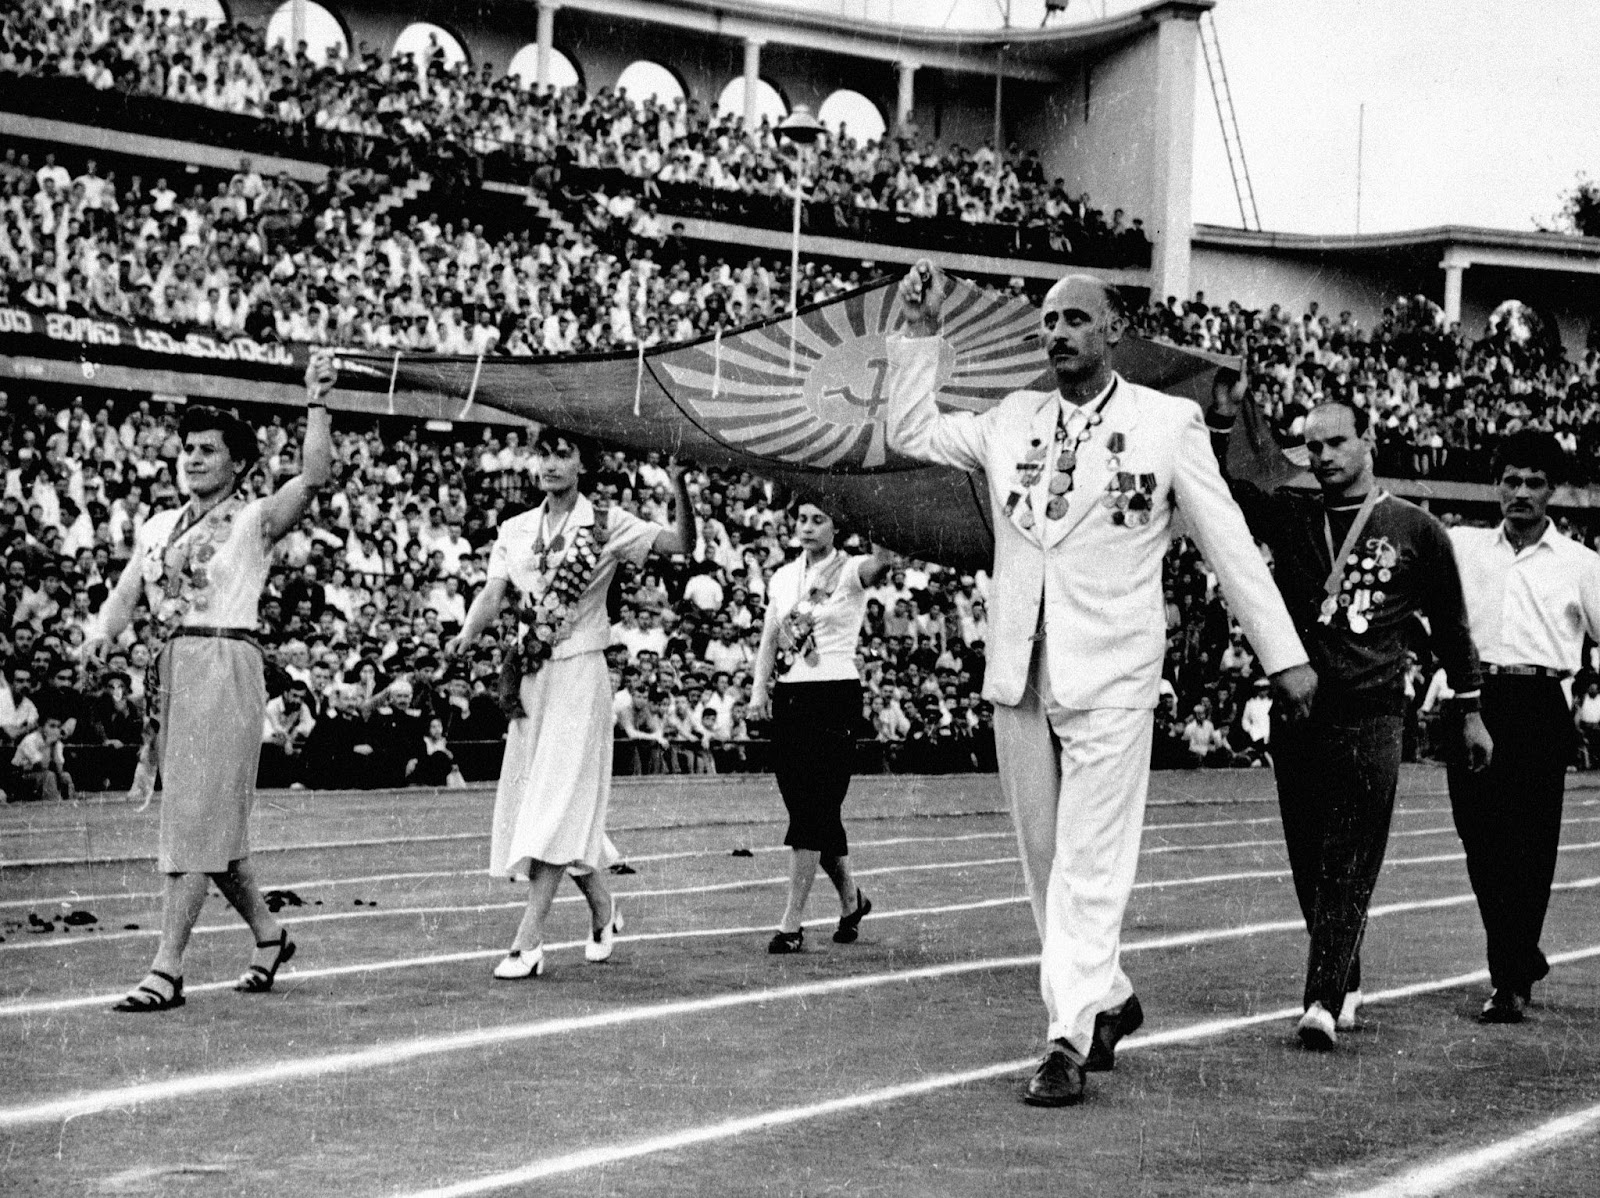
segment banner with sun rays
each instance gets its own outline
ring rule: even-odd
[[[342,355],[347,370],[366,377],[367,385],[459,396],[458,420],[481,404],[635,451],[673,453],[702,464],[738,468],[779,481],[801,496],[829,494],[864,534],[907,555],[971,569],[988,563],[993,548],[983,478],[905,459],[889,451],[885,442],[887,356],[884,339],[901,323],[894,281],[886,281],[778,320],[700,341],[629,354],[551,358]],[[944,309],[938,400],[948,410],[984,411],[1016,389],[1054,386],[1047,361],[1038,345],[1038,312],[1027,301],[951,278]],[[1209,404],[1211,381],[1221,359],[1126,337],[1113,358],[1119,371],[1134,381]]]

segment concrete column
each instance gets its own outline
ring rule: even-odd
[[[1460,322],[1463,288],[1463,278],[1466,265],[1447,258],[1441,265],[1445,273],[1445,278],[1443,308],[1447,325]]]
[[[551,0],[540,0],[537,11],[536,42],[536,90],[541,92],[551,85],[551,58],[552,54],[555,12],[559,5]]]
[[[757,112],[756,108],[760,70],[760,59],[763,42],[753,38],[747,38],[744,43],[744,66],[743,77],[744,85],[743,108],[743,118],[747,127],[753,128],[757,122]]]
[[[1162,299],[1171,294],[1183,299],[1189,292],[1195,84],[1198,14],[1169,10],[1159,16],[1155,36],[1156,77],[1154,81],[1154,109],[1151,114],[1148,165],[1150,171],[1152,208],[1145,217],[1153,248],[1151,273],[1153,298]]]
[[[915,98],[914,82],[919,63],[902,61],[896,64],[898,88],[895,125],[897,130],[903,130],[911,120],[914,108]]]

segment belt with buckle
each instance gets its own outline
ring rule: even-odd
[[[1536,677],[1562,680],[1569,676],[1568,672],[1557,668],[1530,664],[1512,664],[1506,665],[1490,663],[1484,663],[1484,669],[1487,674],[1493,676]]]

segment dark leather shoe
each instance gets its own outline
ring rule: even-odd
[[[1026,1086],[1023,1098],[1027,1104],[1044,1107],[1062,1107],[1076,1104],[1082,1100],[1085,1088],[1085,1072],[1083,1063],[1065,1041],[1053,1041],[1052,1047]]]
[[[1111,1071],[1115,1066],[1115,1049],[1118,1042],[1141,1027],[1144,1019],[1142,1006],[1136,995],[1131,995],[1118,1010],[1100,1012],[1095,1019],[1092,1045],[1084,1066],[1086,1072]]]
[[[1480,1022],[1488,1024],[1514,1024],[1524,1021],[1526,1002],[1520,993],[1514,989],[1501,987],[1495,989],[1478,1016]]]

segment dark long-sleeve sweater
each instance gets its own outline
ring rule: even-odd
[[[1329,508],[1320,496],[1284,489],[1270,494],[1251,483],[1228,480],[1253,535],[1273,552],[1275,579],[1319,680],[1319,703],[1377,707],[1402,703],[1405,652],[1416,615],[1426,619],[1432,645],[1457,692],[1477,691],[1481,682],[1480,664],[1470,634],[1459,574],[1448,534],[1435,518],[1411,503],[1389,495],[1379,502],[1344,564],[1337,610],[1328,621],[1321,618],[1330,570],[1329,533],[1336,553],[1352,526],[1360,504]]]

